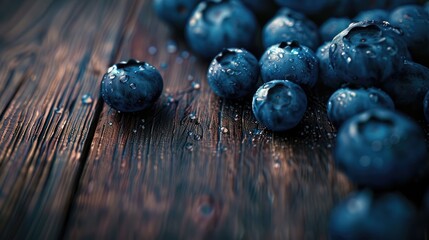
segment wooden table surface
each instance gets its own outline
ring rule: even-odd
[[[57,239],[105,238],[130,239],[326,239],[329,214],[332,207],[354,188],[343,175],[335,170],[331,154],[336,130],[327,120],[325,109],[326,98],[319,96],[317,89],[313,90],[304,120],[295,130],[282,134],[273,134],[256,122],[252,114],[249,101],[237,102],[222,101],[211,92],[205,78],[207,64],[192,55],[181,39],[173,34],[152,12],[151,1],[123,0],[60,1],[56,0],[0,1],[0,239]],[[164,93],[153,110],[137,114],[122,114],[111,109],[99,98],[99,85],[103,74],[110,65],[131,58],[149,62],[159,68],[164,79]]]

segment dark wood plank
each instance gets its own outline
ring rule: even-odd
[[[93,131],[91,125],[99,115],[98,87],[99,75],[110,63],[127,28],[128,15],[132,15],[134,1],[95,1],[22,1],[8,17],[0,19],[1,53],[1,64],[0,78],[2,83],[0,102],[1,113],[0,132],[0,239],[24,238],[47,239],[61,236],[67,217],[71,200],[89,149]],[[92,101],[82,102],[81,98],[85,94],[92,96]]]
[[[131,31],[125,36],[117,61],[135,58],[149,62],[160,68],[165,81],[164,94],[154,109],[140,114],[122,114],[104,106],[98,123],[90,152],[77,193],[66,235],[70,239],[82,238],[193,239],[326,239],[328,214],[333,204],[345,195],[352,187],[341,174],[336,172],[331,160],[331,148],[335,130],[329,125],[325,114],[324,101],[314,93],[310,101],[310,108],[302,124],[295,130],[283,135],[267,132],[255,120],[251,113],[249,101],[238,103],[223,101],[213,95],[205,81],[206,64],[192,56],[185,58],[187,51],[180,39],[172,34],[153,14],[150,1],[145,1],[139,10],[139,17]],[[171,39],[179,42],[178,51],[169,51],[166,46]],[[149,47],[158,49],[155,55],[148,52]],[[200,88],[194,88],[194,83],[200,83]]]

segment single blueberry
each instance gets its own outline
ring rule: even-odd
[[[404,33],[404,38],[406,42],[410,52],[413,57],[414,61],[421,62],[429,62],[428,58],[429,56],[429,49],[427,45],[429,41],[429,14],[422,6],[414,5],[405,5],[397,8],[391,12],[390,17],[390,23],[395,26],[401,29]]]
[[[367,111],[351,118],[344,123],[339,130],[336,142],[335,157],[335,161],[338,166],[349,178],[353,182],[360,185],[376,188],[389,188],[407,183],[412,179],[419,175],[420,171],[426,167],[428,162],[428,155],[425,138],[422,130],[416,123],[404,116],[396,112],[381,108],[375,108]]]
[[[322,11],[327,9],[328,7],[332,6],[332,1],[330,0],[320,0],[316,1],[312,0],[303,0],[299,1],[295,0],[276,0],[277,4],[280,6],[285,7],[301,12],[305,14],[317,14],[322,12]]]
[[[262,80],[266,82],[273,80],[289,80],[301,85],[314,86],[318,78],[318,61],[313,51],[307,47],[301,45],[295,41],[290,42],[282,42],[279,44],[274,45],[267,49],[261,58],[259,62]]]
[[[368,190],[352,193],[332,210],[329,227],[329,231],[330,239],[335,240],[360,240],[364,239],[368,240],[385,239],[394,240],[413,239],[415,228],[415,224],[418,218],[416,210],[411,203],[400,194],[390,193],[376,197]]]
[[[244,96],[248,95],[256,89],[259,75],[259,69],[258,60],[249,52],[243,49],[232,48],[228,49],[225,49],[214,58],[209,67],[207,75],[207,79],[210,86],[217,96],[231,99],[244,97]]]
[[[319,66],[319,82],[323,83],[323,85],[327,86],[327,87],[335,89],[340,88],[343,83],[344,85],[344,81],[343,81],[339,78],[337,76],[331,65],[329,55],[329,50],[331,43],[327,42],[325,43],[319,47],[316,53],[316,57],[318,58]]]
[[[386,22],[367,21],[363,22],[352,23],[349,27],[336,36],[332,41],[330,48],[330,58],[332,66],[338,76],[347,82],[365,86],[374,86],[384,81],[403,67],[404,60],[409,58],[409,54],[406,44],[402,39],[403,32]]]
[[[393,101],[386,93],[379,89],[375,88],[366,88],[368,89],[361,88],[357,89],[347,88],[342,88],[334,92],[329,99],[327,107],[327,112],[329,120],[336,126],[341,126],[345,121],[358,114],[370,109],[379,108],[394,109],[394,105]]]
[[[429,89],[429,68],[414,62],[410,61],[404,61],[404,65],[402,69],[399,73],[393,75],[386,81],[380,87],[391,96],[394,101],[397,108],[403,111],[410,113],[416,113],[421,115],[421,110],[423,106],[423,100],[426,93]]]
[[[234,0],[208,0],[198,4],[189,21],[186,27],[186,39],[192,50],[199,55],[205,58],[211,58],[220,52],[225,48],[242,48],[251,49],[254,45],[256,36],[258,32],[258,24],[256,19],[252,12],[245,7],[241,2]]]
[[[127,62],[121,62],[110,67],[102,79],[100,93],[106,104],[115,109],[122,112],[134,112],[141,111],[153,105],[160,95],[163,88],[163,80],[158,70],[150,64],[131,59]]]
[[[294,127],[300,122],[303,117],[307,107],[307,99],[306,95],[300,86],[288,80],[274,80],[262,85],[257,91],[253,97],[252,106],[253,113],[257,120],[267,127],[269,129],[273,131],[285,131]]]
[[[429,89],[425,96],[424,101],[424,115],[427,122],[429,123]]]
[[[153,4],[155,11],[159,17],[161,19],[170,26],[179,30],[184,29],[189,18],[192,12],[199,2],[203,0],[154,0]]]
[[[324,22],[320,27],[320,35],[323,41],[330,41],[339,33],[348,27],[352,21],[348,18],[330,18]]]
[[[319,46],[320,39],[317,26],[310,20],[300,13],[286,8],[284,8],[279,10],[275,16],[271,20],[267,22],[262,31],[262,35],[264,48],[267,48],[275,44],[282,42],[293,41],[297,41],[301,44],[310,48],[314,50]]]
[[[389,19],[389,13],[387,10],[383,9],[370,9],[372,10],[368,10],[360,12],[354,19],[354,21],[360,22],[361,21],[372,21],[370,20],[379,21],[388,21]]]

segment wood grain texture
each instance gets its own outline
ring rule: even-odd
[[[346,178],[334,168],[331,154],[336,131],[326,118],[326,95],[318,89],[309,90],[309,107],[302,123],[295,129],[283,134],[275,134],[266,130],[253,118],[249,99],[238,102],[226,101],[218,98],[211,92],[205,78],[208,63],[192,55],[180,36],[171,32],[152,12],[152,0],[94,0],[84,1],[30,0],[0,1],[0,239],[203,239],[327,239],[327,223],[331,208],[353,188]],[[129,114],[119,113],[105,105],[99,97],[99,83],[109,64],[133,58],[151,63],[159,69],[164,79],[164,93],[154,108],[141,113]],[[87,93],[93,100],[86,103],[80,100]]]
[[[98,114],[96,110],[98,103],[98,75],[109,65],[122,36],[129,12],[133,5],[132,1],[103,1],[24,1],[18,2],[14,13],[1,21],[0,29],[2,38],[0,79],[2,83],[0,102],[1,111],[0,132],[0,239],[25,238],[47,239],[61,236],[78,178],[91,141],[91,125]],[[83,104],[80,99],[85,93],[94,96],[93,103]]]
[[[85,238],[191,239],[326,239],[328,214],[333,204],[350,190],[348,182],[336,172],[332,164],[330,152],[335,131],[326,118],[324,106],[325,99],[321,101],[315,93],[304,121],[297,129],[284,135],[270,133],[257,123],[251,113],[249,100],[239,103],[224,101],[214,96],[205,80],[207,64],[191,56],[185,58],[187,50],[181,41],[156,19],[151,9],[151,1],[146,1],[141,7],[133,28],[125,37],[116,61],[135,58],[149,62],[160,68],[165,82],[165,92],[155,108],[140,114],[121,114],[104,105],[97,127],[89,156],[82,177],[66,234],[68,239]],[[170,40],[178,42],[178,50],[169,52],[167,46]],[[149,47],[157,48],[157,54],[149,54]],[[200,88],[194,89],[195,83],[200,83]]]

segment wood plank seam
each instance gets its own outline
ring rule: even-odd
[[[67,207],[64,223],[59,235],[61,239],[65,238],[67,231],[68,224],[70,220],[72,211],[75,206],[73,205],[76,201],[77,194],[79,190],[80,182],[90,153],[91,145],[93,141],[100,118],[103,109],[104,103],[103,99],[99,95],[95,109],[94,117],[90,125],[89,131],[86,139],[87,143],[84,146],[80,160],[80,165],[77,171],[75,181],[72,188],[69,203]],[[111,56],[109,63],[110,65],[114,63],[118,58],[122,48],[125,36],[129,29],[133,28],[134,23],[138,14],[139,7],[139,1],[134,1],[131,5],[132,10],[127,19],[124,20],[125,24],[122,24],[125,26],[121,32],[119,39],[113,48],[114,52]]]

